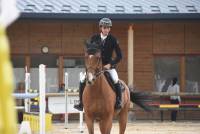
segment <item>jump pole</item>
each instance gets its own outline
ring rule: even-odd
[[[65,90],[66,88],[65,93],[65,127],[67,130],[68,126],[68,108],[67,104],[68,100],[68,94],[67,89],[69,88],[68,84],[68,80],[69,76],[67,72],[66,71],[65,75],[64,79],[65,77]],[[83,130],[83,111],[79,111],[79,129],[81,133],[85,132]],[[82,78],[84,73],[81,72],[79,76],[80,80]]]
[[[46,81],[46,69],[45,65],[41,64],[40,66],[39,64],[39,116],[40,128],[39,126],[40,130],[40,134],[45,134],[45,116],[46,104],[45,97]]]
[[[79,124],[80,122],[79,126],[79,129],[81,133],[85,132],[83,130],[83,111],[79,111],[80,118],[79,122],[80,120]],[[84,73],[82,72],[80,72],[79,77],[79,81],[81,81],[82,76],[83,78]]]
[[[68,111],[67,107],[68,97],[68,92],[67,94],[68,90],[67,92],[68,88],[68,73],[66,72],[64,77],[65,83],[65,129],[68,129]]]

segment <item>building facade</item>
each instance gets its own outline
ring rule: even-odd
[[[186,13],[181,10],[174,14],[174,9],[172,12],[162,13],[162,6],[168,3],[163,3],[155,4],[161,6],[149,6],[152,12],[146,13],[140,13],[144,6],[133,5],[134,11],[140,12],[131,14],[125,13],[113,13],[93,14],[86,10],[88,6],[84,6],[80,4],[80,12],[83,10],[86,13],[55,13],[48,10],[57,9],[53,6],[45,6],[43,11],[49,13],[42,13],[35,12],[36,7],[41,5],[28,4],[24,5],[20,2],[19,5],[23,5],[23,10],[21,18],[8,29],[8,34],[10,41],[12,58],[16,80],[16,89],[24,80],[25,67],[31,74],[32,81],[30,86],[34,89],[38,89],[38,66],[40,63],[47,65],[47,92],[58,92],[60,87],[64,81],[64,73],[68,72],[70,78],[69,83],[71,83],[70,87],[74,88],[78,88],[78,75],[80,71],[84,71],[84,42],[94,34],[99,32],[98,21],[100,18],[105,16],[113,19],[113,26],[110,32],[118,39],[123,55],[123,59],[119,64],[117,68],[120,78],[130,85],[132,84],[140,90],[154,92],[165,92],[172,77],[178,77],[181,92],[191,92],[200,93],[200,73],[199,69],[200,65],[200,16],[198,10],[197,2],[186,5],[179,5],[185,7],[189,12],[189,8],[193,13]],[[179,119],[200,119],[199,113],[194,111],[188,111],[179,113]],[[138,119],[159,119],[157,111],[152,116],[136,108],[135,114]],[[115,11],[123,12],[127,5],[117,6]],[[65,6],[64,7],[67,12],[73,5]],[[168,8],[179,9],[179,6],[168,6]],[[166,112],[166,118],[169,118],[169,113]],[[48,53],[44,53],[44,49],[48,49]],[[103,7],[98,7],[103,10]]]

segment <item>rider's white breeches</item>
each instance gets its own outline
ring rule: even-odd
[[[110,73],[108,74],[110,74],[112,79],[114,83],[114,84],[118,83],[119,77],[118,79],[118,75],[116,69],[113,68],[106,71]],[[84,82],[86,77],[86,73],[83,73],[80,77],[80,82],[83,83]]]
[[[118,83],[119,77],[118,79],[118,75],[116,69],[112,68],[112,69],[107,70],[107,73],[108,71],[111,76],[114,83],[114,84]]]
[[[86,77],[86,71],[85,73],[81,73],[80,76],[80,82],[83,83],[85,81]]]

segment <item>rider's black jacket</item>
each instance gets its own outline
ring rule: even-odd
[[[102,41],[101,36],[100,34],[96,34],[91,37],[91,42],[93,42],[100,43],[101,45],[101,50],[102,64],[105,65],[110,63],[112,67],[116,67],[115,66],[122,58],[122,53],[118,43],[115,37],[114,37],[110,34],[108,35],[106,39]],[[113,52],[114,51],[115,51],[116,57],[114,58],[112,58]]]

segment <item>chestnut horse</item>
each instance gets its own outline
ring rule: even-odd
[[[95,120],[99,121],[99,125],[101,133],[102,134],[110,134],[112,126],[112,121],[114,116],[118,116],[119,122],[119,134],[124,134],[126,127],[128,113],[130,105],[130,101],[132,101],[142,107],[142,108],[147,110],[147,107],[143,104],[143,99],[145,99],[142,95],[137,93],[133,93],[129,88],[124,82],[120,80],[123,84],[125,88],[125,89],[122,94],[122,107],[120,110],[116,111],[114,107],[115,105],[116,99],[116,95],[114,91],[108,82],[104,74],[105,70],[104,71],[102,67],[101,56],[100,50],[96,48],[92,48],[88,47],[85,56],[86,78],[86,86],[83,93],[83,103],[85,114],[85,119],[88,129],[89,134],[94,134],[94,122]],[[91,46],[95,46],[94,44],[92,45],[88,44]]]

